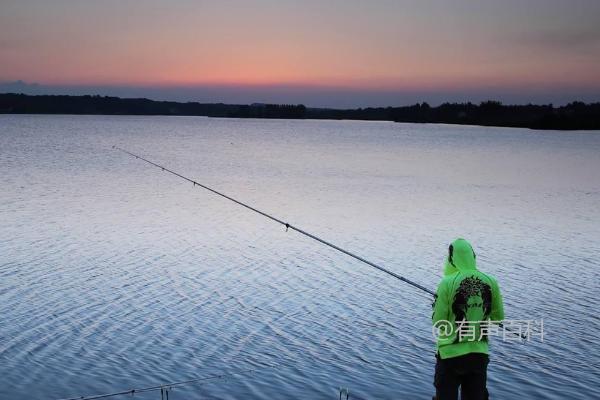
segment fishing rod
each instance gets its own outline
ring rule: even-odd
[[[433,291],[420,284],[413,281],[377,264],[325,240],[300,228],[245,203],[221,192],[209,187],[183,175],[129,151],[115,145],[111,147],[145,162],[151,165],[191,183],[210,192],[235,203],[284,226],[286,231],[290,229],[325,245],[349,256],[365,264],[431,295],[436,298],[437,294]],[[518,335],[524,339],[528,337],[519,332],[512,331],[507,328],[501,323],[497,324],[507,331]]]
[[[198,186],[248,209],[284,226],[286,231],[290,229],[347,255],[359,261],[391,276],[412,286],[430,294],[436,297],[436,293],[420,284],[406,278],[362,257],[340,247],[302,229],[258,209],[234,198],[209,187],[183,175],[138,155],[130,152],[117,146],[112,146],[113,148],[152,165],[191,183],[195,186]]]
[[[224,379],[240,375],[257,372],[260,368],[250,369],[242,370],[231,373],[206,376],[194,378],[187,380],[168,383],[141,388],[124,390],[116,392],[95,395],[83,396],[60,399],[58,400],[94,400],[124,395],[133,395],[146,392],[161,391],[161,400],[166,395],[167,400],[169,397],[168,393],[172,388],[193,384],[197,384],[201,382]],[[262,368],[274,368],[275,366],[268,365]]]

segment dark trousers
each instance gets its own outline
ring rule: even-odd
[[[472,353],[462,356],[445,359],[441,359],[437,355],[436,362],[434,383],[436,390],[436,400],[457,400],[459,386],[461,390],[461,400],[488,400],[488,393],[486,388],[487,374],[487,367],[489,360],[487,354],[477,353]]]

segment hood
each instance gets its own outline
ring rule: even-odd
[[[458,271],[476,270],[476,257],[471,245],[467,240],[460,238],[452,242],[450,246],[451,250],[449,248],[449,254],[446,258],[444,269],[444,277]]]

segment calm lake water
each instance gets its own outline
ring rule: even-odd
[[[428,295],[274,223],[111,148],[114,144],[138,153],[321,236],[432,289],[437,286],[448,243],[460,235],[473,242],[481,269],[498,277],[504,296],[507,319],[543,319],[545,336],[524,344],[494,338],[489,373],[489,388],[494,398],[600,399],[600,318],[600,132],[563,132],[459,126],[399,124],[384,122],[248,120],[182,117],[42,116],[0,116],[0,399],[50,399],[103,393],[255,368],[256,372],[174,389],[170,399],[308,398],[337,399],[340,386],[362,399],[429,399],[433,391],[434,343],[430,328],[431,300]],[[159,399],[160,393],[136,394],[137,399]]]

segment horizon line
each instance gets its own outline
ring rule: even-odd
[[[548,88],[544,86],[530,87],[485,87],[400,89],[391,87],[383,88],[364,88],[344,86],[336,86],[289,84],[270,84],[266,85],[252,84],[240,85],[230,84],[162,85],[76,84],[63,85],[59,84],[29,83],[23,80],[0,81],[0,93],[21,93],[29,95],[97,95],[124,98],[146,98],[150,100],[165,101],[209,103],[240,104],[262,103],[269,104],[303,104],[310,107],[340,109],[378,107],[395,107],[426,102],[431,105],[437,105],[445,103],[477,103],[488,100],[495,100],[507,104],[521,105],[528,104],[550,104],[565,105],[575,101],[594,103],[600,101],[600,87],[588,86],[584,88],[567,87],[560,90]]]
[[[398,108],[404,108],[418,106],[424,106],[432,108],[437,108],[444,105],[470,105],[479,106],[496,103],[497,105],[505,107],[522,107],[526,106],[558,108],[579,103],[587,106],[592,105],[600,104],[600,100],[587,102],[582,100],[574,99],[562,105],[558,106],[551,103],[505,103],[499,100],[492,98],[479,101],[444,101],[435,106],[426,101],[416,101],[407,105],[393,106],[373,106],[346,108],[308,106],[302,103],[287,102],[281,103],[277,103],[261,102],[257,101],[249,103],[235,103],[213,102],[162,100],[153,99],[146,97],[127,97],[111,95],[105,95],[89,93],[90,94],[32,94],[13,92],[0,92],[0,95],[13,95],[37,97],[91,97],[106,98],[124,100],[145,100],[155,102],[163,102],[183,104],[215,105],[236,106],[254,106],[258,107],[263,106],[302,106],[308,109],[345,110],[353,110],[373,108],[373,109]]]

